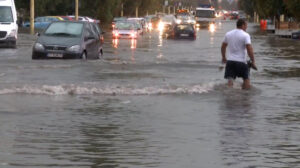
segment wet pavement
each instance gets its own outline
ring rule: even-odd
[[[148,33],[135,40],[113,40],[110,33],[106,33],[103,59],[90,61],[74,60],[31,60],[31,50],[35,37],[21,33],[17,49],[0,49],[0,168],[48,168],[52,167],[105,168],[139,168],[144,167],[173,168],[197,168],[201,167],[232,168],[300,168],[300,160],[300,42],[288,39],[282,39],[257,31],[257,26],[250,23],[249,27],[259,71],[251,71],[251,77],[254,88],[249,91],[241,91],[240,86],[243,81],[237,80],[233,88],[227,88],[223,77],[224,71],[221,67],[220,47],[225,33],[234,28],[235,22],[219,22],[214,32],[204,29],[198,30],[197,40],[168,40],[160,37],[157,32]]]

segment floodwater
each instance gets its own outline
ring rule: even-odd
[[[21,33],[17,49],[0,49],[0,168],[146,168],[150,167],[161,168],[289,168],[300,168],[300,42],[287,39],[282,39],[259,32],[254,24],[250,24],[248,31],[251,35],[259,70],[251,72],[253,88],[247,92],[240,89],[241,80],[237,80],[233,88],[227,88],[223,77],[224,69],[220,68],[221,64],[220,46],[225,33],[235,27],[235,22],[219,22],[214,33],[204,29],[198,30],[197,40],[168,40],[159,37],[157,32],[146,34],[136,40],[112,40],[110,33],[106,34],[106,42],[104,48],[104,59],[93,61],[71,60],[49,60],[35,61],[31,60],[31,49],[34,37]]]

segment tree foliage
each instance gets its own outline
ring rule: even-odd
[[[112,18],[116,16],[120,16],[122,7],[121,9],[122,4],[124,4],[124,16],[135,16],[135,12],[137,7],[139,8],[139,14],[142,16],[148,13],[153,13],[156,11],[162,11],[163,7],[164,0],[79,0],[80,6],[79,13],[83,16],[88,16],[99,19],[104,22],[111,21]],[[278,16],[281,14],[284,14],[289,16],[293,16],[299,20],[300,20],[300,0],[239,0],[239,5],[244,11],[250,15],[253,15],[254,11],[255,11],[263,18]],[[35,16],[58,15],[73,15],[74,13],[75,0],[35,0]],[[15,0],[19,13],[29,19],[30,4],[30,0]],[[178,2],[182,2],[182,4],[187,6],[191,5],[195,5],[201,1],[199,0],[169,0],[169,4],[172,5],[178,4]],[[217,0],[213,0],[209,1],[204,2],[211,2],[216,4]],[[227,2],[226,0],[221,2]],[[222,6],[227,5],[221,4]]]
[[[283,14],[287,16],[294,17],[299,20],[300,20],[300,0],[240,0],[239,4],[241,8],[242,9],[247,13],[250,15],[253,15],[254,11],[257,12],[260,17],[265,18],[271,18],[275,17],[279,18],[280,15]]]
[[[79,11],[80,15],[84,16],[88,16],[99,19],[104,22],[109,21],[116,16],[120,16],[122,7],[121,9],[122,4],[124,4],[124,16],[135,16],[135,12],[137,7],[139,8],[139,14],[144,16],[147,12],[149,13],[153,13],[156,11],[162,11],[163,0],[79,0],[80,6]],[[73,15],[75,10],[74,11],[75,5],[75,0],[35,0],[35,16],[42,16],[53,15],[57,16],[62,15]],[[30,0],[15,0],[16,5],[19,12],[28,19],[29,15],[30,7]]]

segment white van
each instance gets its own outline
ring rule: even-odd
[[[17,14],[15,5],[14,0],[0,0],[0,43],[1,47],[3,45],[15,48],[18,35],[18,29],[17,18]]]
[[[198,7],[200,8],[196,8],[195,19],[197,23],[197,26],[206,27],[210,26],[210,25],[215,23],[215,17],[216,19],[215,13],[215,9],[213,8],[208,8]]]

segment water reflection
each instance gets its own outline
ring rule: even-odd
[[[214,24],[210,24],[209,26],[209,30],[212,34],[213,33],[216,31],[216,25]]]
[[[158,47],[163,47],[163,35],[161,34],[159,34],[159,42]]]
[[[256,162],[257,153],[251,151],[251,143],[256,140],[254,135],[255,115],[255,107],[251,106],[254,104],[253,96],[250,92],[246,93],[244,92],[246,91],[230,89],[223,92],[221,96],[220,111],[220,118],[221,136],[220,140],[221,150],[221,154],[226,165],[235,166],[240,166],[245,165],[250,165]]]
[[[137,45],[137,40],[135,39],[131,39],[131,49],[136,49]]]
[[[119,44],[119,39],[113,39],[112,42],[113,42],[113,46],[114,48],[118,48]]]
[[[86,161],[92,164],[92,167],[136,167],[134,166],[143,167],[146,165],[151,166],[157,166],[157,160],[155,164],[154,160],[159,159],[154,155],[157,155],[155,151],[151,154],[147,151],[152,149],[149,148],[153,148],[144,136],[144,132],[140,130],[141,125],[139,125],[144,123],[139,122],[139,112],[129,110],[124,107],[112,107],[108,104],[104,104],[100,107],[93,107],[80,110],[76,113],[77,119],[80,119],[80,125],[78,129],[80,130],[82,138],[81,144],[85,144],[84,145],[80,154],[72,154],[76,156],[76,162]],[[112,100],[111,104],[118,104],[118,100]]]
[[[137,39],[130,39],[130,48],[132,49],[136,49],[137,47]],[[113,39],[112,42],[113,47],[117,49],[118,47],[119,49],[120,43],[119,39]]]

